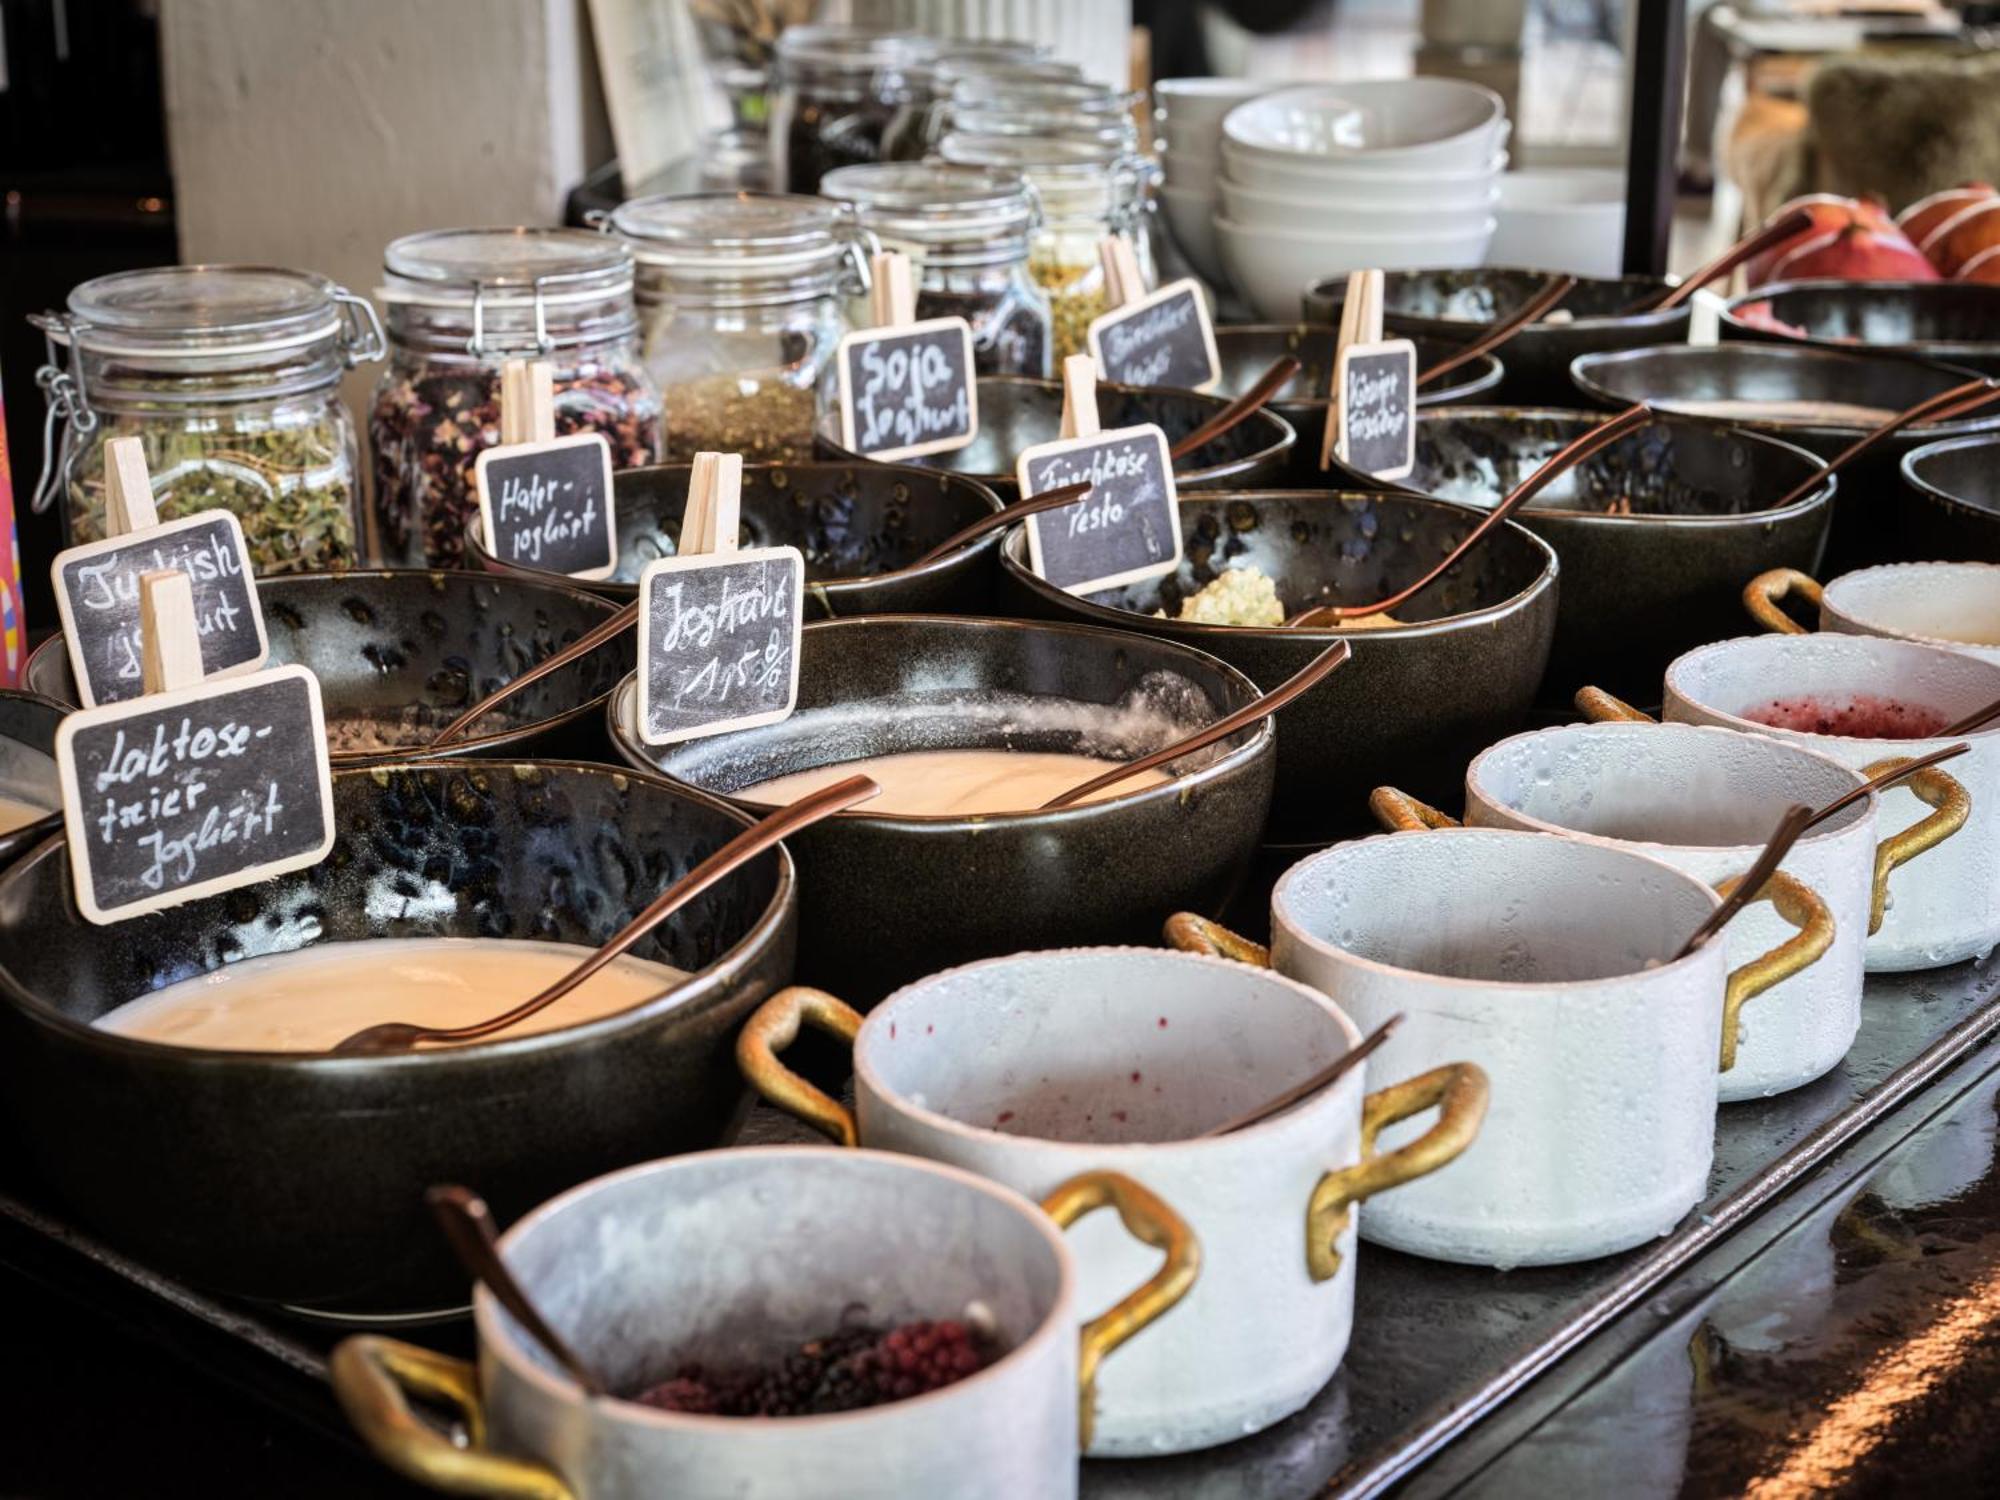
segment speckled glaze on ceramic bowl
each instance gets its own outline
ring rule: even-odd
[[[67,709],[27,693],[0,689],[0,796],[47,810],[50,816],[59,816],[61,793],[54,752],[55,730]],[[39,820],[0,834],[0,868],[53,830]]]
[[[1543,320],[1515,334],[1497,351],[1505,369],[1502,381],[1487,398],[1496,404],[1562,406],[1574,403],[1571,364],[1580,354],[1686,341],[1692,312],[1689,306],[1632,315],[1624,312],[1643,298],[1663,292],[1669,282],[1649,275],[1614,278],[1582,278],[1554,311],[1571,313],[1569,321]],[[1385,331],[1394,335],[1427,334],[1466,343],[1537,293],[1553,274],[1533,269],[1481,267],[1462,269],[1388,271],[1384,282]],[[1307,321],[1339,324],[1347,279],[1342,275],[1309,286],[1302,303]]]
[[[423,1204],[423,1189],[442,1180],[475,1183],[503,1224],[571,1183],[634,1160],[715,1146],[732,1136],[745,1098],[731,1060],[734,1034],[755,1004],[791,977],[796,935],[796,879],[783,849],[761,856],[672,917],[633,951],[694,973],[686,984],[628,1011],[559,1031],[391,1057],[229,1052],[155,1044],[96,1030],[90,1023],[126,1000],[232,960],[333,941],[428,936],[536,939],[596,945],[747,823],[734,809],[653,776],[575,763],[440,762],[335,773],[336,848],[321,866],[103,929],[76,914],[64,843],[50,840],[0,875],[0,1098],[14,1150],[90,1229],[158,1271],[206,1290],[323,1313],[381,1314],[448,1307],[463,1299],[464,1280]]]
[[[1919,559],[1974,560],[2000,562],[2000,436],[1980,435],[1930,443],[1905,454],[1901,460],[1903,533],[1910,550]]]
[[[983,376],[978,379],[979,431],[973,443],[962,449],[912,460],[916,465],[975,478],[1009,504],[1020,498],[1015,472],[1015,459],[1024,448],[1059,438],[1063,391],[1060,382],[1009,376]],[[1295,439],[1291,425],[1270,411],[1259,411],[1174,465],[1178,490],[1246,485],[1262,482],[1282,468]],[[1201,425],[1227,405],[1227,397],[1163,388],[1141,388],[1102,384],[1097,388],[1100,426],[1110,429],[1150,423],[1160,426],[1170,444]],[[851,463],[864,461],[839,445],[838,413],[826,412],[819,419],[815,448],[823,456]]]
[[[1544,699],[1564,702],[1587,682],[1634,699],[1651,697],[1667,664],[1683,651],[1741,630],[1744,580],[1775,566],[1811,571],[1821,558],[1831,518],[1835,475],[1783,510],[1766,509],[1817,470],[1817,458],[1795,445],[1714,422],[1663,416],[1615,442],[1553,482],[1516,519],[1553,546],[1562,562],[1561,598]],[[1395,487],[1489,509],[1563,446],[1606,419],[1596,412],[1467,406],[1418,415],[1415,471]],[[1361,488],[1380,487],[1369,477],[1342,464],[1343,481]],[[1610,513],[1623,500],[1632,513]]]
[[[1280,470],[1264,483],[1271,488],[1309,488],[1331,482],[1318,465],[1338,336],[1337,325],[1272,323],[1221,326],[1214,331],[1223,373],[1215,393],[1231,399],[1244,393],[1280,356],[1298,357],[1303,367],[1268,406],[1294,428],[1297,438]],[[1418,390],[1418,410],[1487,396],[1501,383],[1502,365],[1498,357],[1486,353]],[[1467,341],[1424,335],[1414,338],[1419,371],[1452,355]]]
[[[1181,498],[1185,559],[1175,576],[1086,596],[1067,594],[1029,571],[1023,527],[1011,532],[1002,550],[1003,599],[1013,613],[1107,625],[1200,647],[1230,663],[1268,692],[1343,635],[1352,643],[1353,659],[1278,714],[1278,783],[1269,837],[1280,844],[1318,842],[1369,827],[1365,797],[1375,785],[1392,781],[1431,801],[1451,796],[1470,751],[1521,728],[1543,680],[1557,614],[1557,558],[1546,542],[1510,522],[1444,576],[1395,612],[1408,625],[1351,631],[1223,626],[1156,618],[1229,567],[1257,567],[1274,580],[1287,613],[1318,603],[1360,604],[1382,599],[1421,575],[1480,522],[1479,512],[1444,501],[1385,493],[1291,491],[1201,494]]]
[[[939,543],[1001,505],[990,489],[974,480],[907,465],[848,462],[743,466],[739,541],[743,547],[796,546],[805,558],[807,618],[922,612],[980,613],[990,606],[999,536],[991,533],[922,568],[910,566]],[[676,554],[691,465],[678,464],[620,471],[613,477],[620,560],[610,578],[576,585],[624,604],[637,597],[638,578],[650,561]],[[484,547],[482,528],[475,517],[466,536],[469,566],[491,572],[565,581],[561,575],[499,562]]]
[[[1800,613],[1823,630],[1904,640],[1964,653],[2000,665],[2000,563],[1964,562],[1915,562],[1883,565],[1845,574],[1821,586],[1807,578],[1783,577],[1771,581],[1771,587],[1808,595],[1808,606]],[[1751,596],[1767,582],[1760,577],[1744,595],[1758,623],[1791,634],[1805,633],[1806,627],[1781,612],[1770,612],[1770,599]],[[1816,594],[1817,611],[1810,607]]]
[[[1842,350],[1862,349],[1947,362],[1989,374],[2000,374],[2000,286],[1960,281],[1896,282],[1812,280],[1769,284],[1731,299],[1721,313],[1720,330],[1726,339]],[[1762,305],[1775,320],[1801,331],[1795,334],[1752,319],[1750,310]]]
[[[386,722],[428,736],[442,729],[470,705],[611,617],[614,605],[564,580],[483,577],[476,574],[418,569],[389,569],[288,575],[257,581],[270,644],[269,665],[303,663],[321,680],[334,766],[352,766],[389,755],[412,760],[492,756],[608,759],[602,733],[603,704],[615,683],[632,668],[636,649],[629,633],[532,685],[494,711],[500,727],[486,729],[493,716],[434,755],[420,745],[342,749],[342,723]],[[31,690],[73,707],[78,701],[64,640],[57,634],[31,656],[25,678]]]
[[[1971,370],[1895,356],[1738,342],[1711,346],[1678,345],[1583,356],[1573,366],[1575,385],[1591,400],[1616,409],[1640,400],[1661,411],[1701,417],[1689,404],[1719,401],[1827,401],[1898,412],[1975,377]],[[1939,438],[2000,429],[2000,408],[1948,422],[1918,424],[1891,435],[1841,471],[1825,566],[1832,572],[1915,555],[1899,501],[1898,465],[1903,454]],[[1825,458],[1834,456],[1871,428],[1867,423],[1709,413],[1710,418],[1788,440]]]
[[[871,815],[865,806],[837,815],[787,841],[802,871],[800,975],[864,1008],[898,985],[962,962],[1031,947],[1148,942],[1168,915],[1183,907],[1219,914],[1241,878],[1267,821],[1275,772],[1274,729],[1268,719],[1178,763],[1172,782],[1053,811],[942,817]],[[659,748],[644,746],[632,728],[632,684],[623,685],[611,703],[611,737],[625,759],[725,797],[771,777],[875,755],[960,747],[1070,751],[1124,760],[1157,748],[1255,699],[1254,685],[1224,662],[1182,645],[1072,625],[943,616],[880,616],[805,626],[797,713],[778,724]],[[1105,734],[1106,707],[1138,708],[1127,733]]]

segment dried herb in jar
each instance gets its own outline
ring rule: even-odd
[[[1095,261],[1082,263],[1060,258],[1047,250],[1038,249],[1030,254],[1029,272],[1048,295],[1050,303],[1054,362],[1058,365],[1070,355],[1086,351],[1088,327],[1107,307],[1101,269]]]
[[[666,462],[688,462],[701,451],[735,452],[748,463],[799,463],[811,458],[816,402],[813,390],[789,383],[780,372],[713,374],[666,387]]]

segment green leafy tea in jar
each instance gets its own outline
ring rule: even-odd
[[[369,305],[313,273],[258,267],[163,267],[116,274],[81,284],[69,295],[67,312],[36,319],[49,336],[50,361],[42,380],[66,426],[36,502],[39,509],[61,494],[73,543],[105,536],[104,444],[115,436],[140,438],[162,521],[222,506],[238,515],[257,572],[270,575],[348,567],[361,557],[359,455],[355,427],[337,393],[338,380],[355,362],[382,356],[381,334]]]

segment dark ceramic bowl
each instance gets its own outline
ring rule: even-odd
[[[1588,356],[1578,359],[1573,375],[1582,393],[1605,406],[1621,408],[1639,400],[1665,412],[1717,418],[1739,428],[1783,438],[1823,457],[1833,457],[1877,423],[1846,416],[1759,416],[1740,410],[1701,410],[1709,402],[1837,402],[1893,413],[1975,377],[1973,371],[1898,356],[1737,342],[1710,346],[1667,346]],[[1830,575],[1910,556],[1896,499],[1902,492],[1898,469],[1903,454],[1944,436],[2000,430],[2000,412],[1989,412],[1950,422],[1913,425],[1885,439],[1842,471],[1824,567]]]
[[[1911,560],[2000,561],[2000,436],[1975,436],[1936,442],[1911,451],[1902,459],[1902,475],[1906,485],[1905,529]]]
[[[472,573],[390,568],[261,578],[257,585],[270,645],[269,665],[304,664],[320,678],[334,766],[354,766],[390,753],[409,759],[486,756],[603,758],[602,711],[608,693],[635,661],[635,645],[629,633],[523,689],[442,751],[425,752],[421,745],[472,704],[614,615],[616,606],[563,580],[484,577]],[[24,680],[31,691],[74,708],[79,702],[63,638],[57,634],[32,653]],[[356,736],[379,735],[372,748]]]
[[[1007,504],[1020,499],[1014,464],[1022,449],[1059,438],[1063,391],[1060,382],[1008,376],[983,376],[978,379],[979,431],[972,445],[911,461],[924,467],[969,476],[987,486]],[[1289,424],[1267,411],[1260,411],[1175,464],[1178,490],[1240,486],[1276,472],[1283,465],[1295,436]],[[1105,384],[1098,387],[1099,420],[1106,430],[1148,423],[1159,425],[1170,443],[1198,427],[1228,404],[1226,397],[1162,388],[1138,388]],[[847,462],[866,462],[838,445],[838,413],[827,412],[820,419],[815,449],[824,456]]]
[[[1328,396],[1338,339],[1338,326],[1307,324],[1254,324],[1219,327],[1215,335],[1223,373],[1216,393],[1230,399],[1242,394],[1282,355],[1299,357],[1303,368],[1268,407],[1294,428],[1297,438],[1280,470],[1264,483],[1271,487],[1310,487],[1331,483],[1317,465],[1329,404]],[[1418,409],[1471,400],[1496,389],[1502,380],[1502,363],[1493,355],[1481,355],[1438,380],[1419,388]],[[1456,352],[1466,341],[1442,339],[1428,334],[1414,338],[1419,372]]]
[[[1380,492],[1215,492],[1182,498],[1185,558],[1176,575],[1079,598],[1046,583],[1027,567],[1024,527],[1011,530],[1002,552],[1002,596],[1013,614],[1082,621],[1157,636],[1213,652],[1267,691],[1303,667],[1341,633],[1352,641],[1353,659],[1279,714],[1278,782],[1268,840],[1288,844],[1320,842],[1371,827],[1365,800],[1376,784],[1393,783],[1433,802],[1449,797],[1471,753],[1522,727],[1544,676],[1557,614],[1557,559],[1548,544],[1511,521],[1453,569],[1394,612],[1406,625],[1349,631],[1225,626],[1156,618],[1229,567],[1256,567],[1273,579],[1287,613],[1318,603],[1360,604],[1382,599],[1420,576],[1482,520],[1477,510],[1427,498]]]
[[[787,841],[799,862],[802,883],[800,975],[864,1007],[906,982],[959,963],[1030,948],[1153,942],[1176,905],[1218,914],[1228,901],[1262,833],[1272,793],[1274,735],[1267,720],[1185,760],[1172,782],[1057,811],[960,817],[871,816],[864,807],[829,819]],[[774,776],[874,755],[943,748],[1079,751],[1121,760],[1148,752],[1253,700],[1252,684],[1220,661],[1179,645],[1102,630],[994,619],[900,616],[817,623],[805,628],[797,713],[779,724],[660,748],[645,747],[632,732],[629,688],[613,699],[612,738],[628,760],[723,796]],[[1144,710],[1106,738],[1103,705]]]
[[[1575,404],[1570,365],[1579,355],[1687,340],[1692,312],[1688,306],[1633,315],[1624,311],[1642,299],[1665,290],[1668,281],[1647,275],[1615,278],[1582,278],[1554,311],[1571,315],[1568,322],[1541,321],[1515,334],[1497,351],[1504,367],[1504,377],[1488,397],[1493,403],[1520,406],[1565,406]],[[1466,343],[1525,302],[1545,285],[1551,273],[1528,269],[1483,267],[1387,272],[1384,289],[1385,329],[1393,334],[1425,334]],[[1304,298],[1304,316],[1309,322],[1339,324],[1347,279],[1343,275],[1309,286]]]
[[[761,856],[669,919],[632,951],[697,973],[678,989],[623,1013],[545,1034],[383,1058],[213,1051],[155,1044],[100,1032],[89,1023],[130,998],[240,957],[368,938],[455,936],[602,943],[662,889],[739,831],[747,820],[718,801],[650,776],[580,763],[441,762],[335,774],[336,849],[319,867],[103,929],[76,913],[65,844],[51,840],[0,876],[0,1096],[17,1150],[88,1227],[158,1271],[205,1289],[320,1313],[398,1313],[462,1303],[465,1284],[422,1200],[435,1182],[473,1184],[504,1224],[557,1191],[622,1164],[727,1143],[742,1114],[733,1038],[750,1009],[791,977],[797,926],[794,870],[782,849]]]
[[[1662,417],[1619,440],[1551,483],[1516,518],[1555,548],[1562,565],[1561,600],[1543,700],[1566,704],[1577,687],[1590,683],[1632,700],[1655,695],[1667,664],[1688,649],[1743,631],[1741,589],[1750,578],[1775,567],[1816,574],[1830,524],[1836,479],[1831,477],[1782,510],[1769,507],[1820,468],[1812,453],[1774,438],[1699,419]],[[1415,471],[1396,487],[1489,509],[1569,442],[1607,419],[1595,412],[1467,406],[1419,413]],[[1368,476],[1342,465],[1343,482],[1374,488]]]
[[[1723,336],[1732,339],[1842,350],[1900,354],[1955,364],[1987,374],[2000,374],[2000,285],[1954,282],[1852,282],[1823,280],[1775,283],[1733,298],[1720,316]],[[1753,310],[1762,307],[1769,319],[1757,319]],[[1797,331],[1772,326],[1770,319]]]
[[[911,466],[852,462],[744,466],[739,539],[742,547],[795,546],[805,557],[808,619],[880,613],[983,612],[990,607],[999,537],[993,532],[920,569],[910,566],[934,547],[1001,504],[989,488],[973,480]],[[608,580],[575,582],[577,586],[625,604],[636,597],[639,576],[648,563],[676,552],[691,465],[679,464],[620,471],[614,479],[619,548],[619,565]],[[565,576],[500,562],[488,552],[476,518],[467,532],[469,565],[490,572],[565,582]]]
[[[69,709],[27,693],[0,689],[0,797],[46,810],[50,817],[60,817],[61,794],[54,749],[56,727]],[[55,830],[39,819],[0,834],[0,868]]]

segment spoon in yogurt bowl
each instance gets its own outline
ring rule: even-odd
[[[806,795],[774,811],[735,836],[686,873],[580,964],[526,1001],[482,1021],[454,1027],[430,1027],[395,1021],[374,1024],[346,1037],[329,1050],[333,1056],[383,1056],[411,1051],[421,1043],[455,1044],[480,1040],[520,1024],[571,992],[615,960],[677,910],[786,837],[880,793],[879,784],[865,775],[854,775]]]

